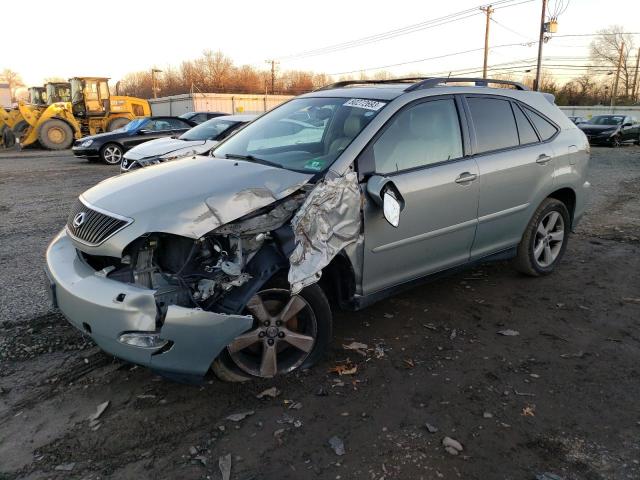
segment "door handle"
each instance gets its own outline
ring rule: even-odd
[[[464,184],[469,183],[477,179],[477,175],[469,172],[462,172],[455,180],[455,182],[459,184]]]
[[[551,159],[551,157],[545,154],[540,154],[536,160],[536,163],[543,165],[546,165]]]

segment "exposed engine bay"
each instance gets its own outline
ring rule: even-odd
[[[166,308],[171,305],[232,313],[244,306],[253,293],[250,283],[258,283],[265,270],[272,272],[288,263],[287,258],[294,246],[293,232],[288,222],[304,202],[306,194],[302,190],[276,203],[263,208],[233,222],[222,226],[196,240],[167,233],[149,233],[132,242],[125,250],[121,259],[83,254],[83,258],[102,276],[156,291],[156,300],[159,310],[159,321],[166,313]],[[224,303],[224,298],[233,288],[240,289],[235,295],[245,297],[246,301]],[[268,256],[269,262],[263,261]]]

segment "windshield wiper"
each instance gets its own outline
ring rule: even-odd
[[[256,157],[252,155],[245,155],[228,153],[224,155],[226,159],[235,159],[248,161],[278,168],[284,169],[284,167],[278,163]]]

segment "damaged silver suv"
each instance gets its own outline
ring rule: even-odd
[[[46,253],[52,299],[73,325],[92,337],[101,348],[118,357],[178,379],[201,377],[211,368],[222,380],[239,381],[254,377],[271,377],[314,364],[322,357],[331,338],[332,306],[358,310],[398,290],[455,268],[489,260],[512,258],[517,269],[534,277],[552,272],[564,254],[569,234],[584,211],[588,182],[584,179],[590,151],[585,135],[553,104],[553,99],[512,82],[470,79],[425,78],[375,82],[359,81],[337,83],[294,99],[265,114],[217,146],[210,157],[195,157],[159,165],[106,180],[83,193],[69,214],[67,226],[52,241]]]

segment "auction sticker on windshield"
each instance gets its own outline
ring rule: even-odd
[[[351,99],[346,102],[342,105],[345,106],[370,110],[377,111],[383,107],[387,103],[373,100],[361,99]]]

